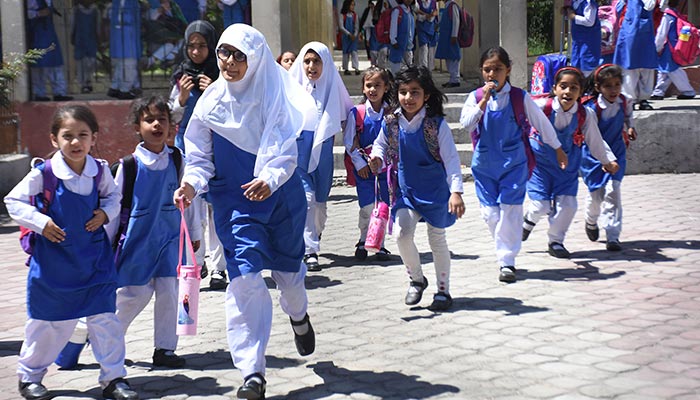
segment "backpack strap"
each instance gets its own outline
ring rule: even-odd
[[[172,151],[171,156],[172,154],[172,159],[177,171],[178,181],[180,176],[182,167],[182,153],[179,148],[178,148],[174,146],[168,146]]]
[[[48,209],[56,190],[58,183],[58,179],[53,172],[52,169],[51,159],[46,159],[43,163],[38,165],[38,167],[42,173],[43,187],[42,192],[38,199],[41,200],[41,206],[40,211],[45,214],[48,212]]]
[[[524,103],[525,93],[522,89],[511,87],[509,98],[512,106],[516,122],[521,130],[521,138],[523,142],[527,158],[528,174],[528,179],[532,175],[533,171],[536,166],[536,160],[535,155],[530,143],[530,133],[532,129],[529,121],[525,112]]]
[[[439,125],[442,123],[443,119],[438,117],[425,117],[423,123],[423,128],[424,138],[431,156],[438,162],[442,162],[442,159],[440,155],[439,142],[438,137],[439,129]]]

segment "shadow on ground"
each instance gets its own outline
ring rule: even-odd
[[[446,311],[435,312],[429,311],[427,306],[422,306],[412,307],[410,311],[425,311],[429,314],[423,314],[407,317],[400,318],[407,322],[424,319],[431,319],[439,316],[444,313],[447,314],[462,311],[501,311],[508,315],[520,315],[535,312],[543,312],[550,309],[543,307],[530,306],[523,304],[522,300],[505,297],[483,298],[454,297],[452,307]]]

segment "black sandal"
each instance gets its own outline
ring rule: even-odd
[[[293,329],[294,335],[295,345],[299,354],[302,356],[306,356],[312,354],[315,349],[315,333],[309,319],[309,317],[307,313],[301,321],[294,321],[290,316],[290,322],[292,326],[299,326],[308,325],[308,331],[302,335],[298,335]]]

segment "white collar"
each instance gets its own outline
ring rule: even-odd
[[[61,151],[57,151],[51,158],[51,169],[56,177],[61,180],[68,180],[82,176],[93,178],[97,175],[97,167],[93,157],[88,154],[85,161],[85,165],[81,174],[77,173],[70,168],[66,162]]]

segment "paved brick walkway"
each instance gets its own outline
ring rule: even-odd
[[[289,322],[278,306],[276,290],[273,331],[268,350],[268,399],[626,399],[663,399],[688,400],[700,398],[700,211],[697,206],[700,193],[700,174],[629,176],[623,182],[625,213],[622,253],[607,253],[603,243],[589,243],[583,231],[582,211],[578,213],[566,242],[573,255],[572,260],[558,260],[546,255],[546,220],[536,227],[518,259],[520,280],[511,286],[498,283],[492,242],[480,217],[471,182],[465,186],[466,216],[447,232],[453,257],[451,291],[455,301],[452,311],[436,314],[427,310],[434,288],[434,271],[424,229],[418,229],[418,244],[431,284],[420,307],[410,308],[402,303],[408,280],[397,255],[389,262],[356,264],[352,257],[357,235],[354,189],[337,187],[332,190],[327,228],[324,234],[321,261],[325,269],[308,277],[310,315],[318,333],[316,354],[304,359],[296,354]],[[137,319],[127,336],[128,378],[145,399],[232,399],[242,379],[232,365],[225,340],[223,291],[204,291],[201,297],[199,335],[181,338],[178,352],[187,358],[187,368],[179,370],[151,369],[152,328],[150,308]],[[15,369],[23,332],[26,271],[17,241],[16,225],[0,225],[0,350],[0,400],[17,398]],[[69,372],[51,368],[44,382],[61,399],[100,398],[95,362],[89,349],[82,354],[83,368]],[[395,242],[390,239],[388,248],[397,254]]]

